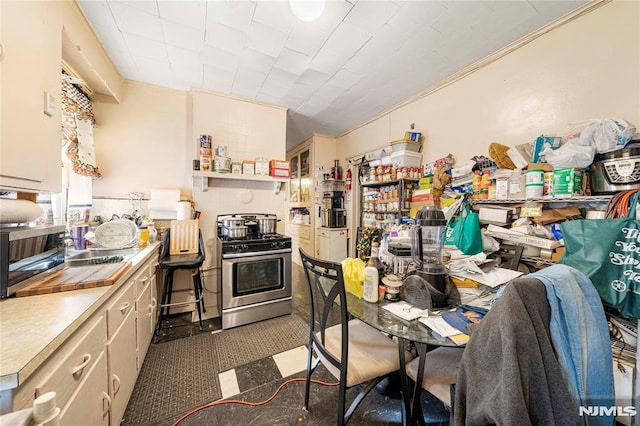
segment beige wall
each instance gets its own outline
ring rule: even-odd
[[[488,143],[495,141],[511,146],[530,141],[540,134],[567,134],[571,129],[568,123],[591,118],[618,117],[626,119],[640,126],[640,2],[618,0],[603,6],[542,36],[530,43],[464,78],[427,96],[388,113],[373,122],[338,139],[338,157],[347,158],[381,147],[389,141],[400,138],[411,122],[427,136],[424,146],[424,160],[431,161],[451,153],[461,162],[476,154],[487,154]]]
[[[184,92],[131,82],[125,82],[124,87],[124,95],[121,103],[95,103],[94,108],[97,124],[94,133],[97,161],[104,179],[95,181],[93,186],[94,196],[127,196],[131,192],[141,192],[148,195],[151,189],[161,188],[168,189],[181,189],[181,196],[187,199],[191,198],[191,156],[187,149],[187,106],[188,94]]]

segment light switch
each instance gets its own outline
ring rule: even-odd
[[[54,96],[50,93],[46,91],[44,93],[44,101],[43,110],[44,114],[50,117],[54,116],[56,107],[55,103],[56,101]]]

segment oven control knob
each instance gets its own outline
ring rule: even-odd
[[[281,242],[273,242],[271,243],[271,247],[274,249],[280,249],[284,248],[286,244],[285,243],[280,241]]]
[[[236,252],[245,252],[249,249],[248,245],[244,244],[240,245],[234,245],[232,246],[232,250]]]

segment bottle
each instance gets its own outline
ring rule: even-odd
[[[482,176],[480,170],[475,170],[472,179],[472,191],[473,189],[472,199],[478,199],[480,198],[480,194],[482,183]]]
[[[483,172],[481,179],[480,199],[488,199],[488,195],[489,189],[491,182],[490,174],[490,170],[486,169]]]
[[[373,257],[370,257],[366,267],[365,266],[364,273],[365,277],[364,281],[363,292],[363,299],[368,302],[372,303],[376,303],[378,300],[378,271],[373,261]]]
[[[376,268],[378,272],[378,285],[382,284],[382,279],[384,276],[384,266],[382,262],[379,257],[379,250],[380,250],[378,242],[372,242],[371,247],[371,258],[373,261],[373,263]]]

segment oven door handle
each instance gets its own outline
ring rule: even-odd
[[[291,248],[287,249],[281,249],[264,251],[256,252],[234,253],[224,254],[222,256],[223,259],[228,259],[248,257],[264,255],[278,254],[291,253]]]

